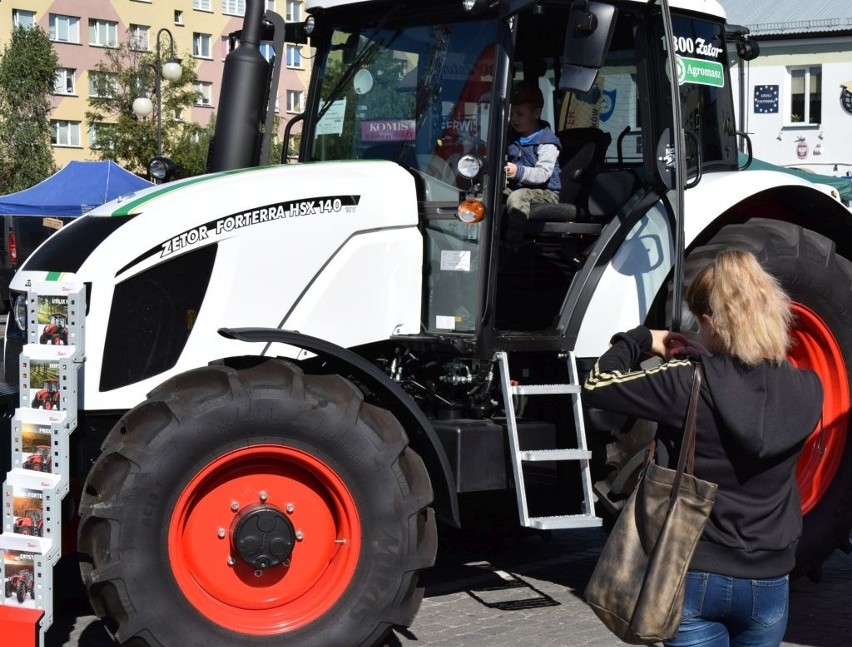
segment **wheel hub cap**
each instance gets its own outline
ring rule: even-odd
[[[232,534],[232,542],[235,553],[246,563],[257,570],[265,570],[282,564],[289,565],[295,539],[295,532],[293,526],[283,513],[276,508],[269,506],[258,506],[244,510],[236,517]]]

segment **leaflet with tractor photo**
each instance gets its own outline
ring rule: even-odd
[[[68,434],[71,430],[66,423],[66,416],[65,412],[24,409],[18,409],[12,421],[12,467],[34,473],[45,473],[54,474],[60,477],[60,484],[57,490],[57,496],[62,497],[68,490],[69,448]]]
[[[9,472],[3,489],[4,509],[3,532],[8,534],[50,539],[55,539],[59,535],[60,514],[59,497],[57,496],[58,476],[50,474],[37,474],[19,469],[14,469]]]
[[[76,419],[77,375],[78,364],[74,361],[76,350],[74,346],[46,346],[27,344],[20,358],[20,407],[28,409],[66,412],[69,418]]]
[[[15,536],[9,536],[4,533],[0,538],[0,566],[4,588],[4,595],[0,600],[0,604],[18,608],[42,609],[45,613],[41,624],[42,630],[52,623],[52,566],[51,561],[43,550],[44,541],[39,539]]]
[[[85,309],[84,289],[73,281],[37,282],[28,293],[28,343],[33,344],[55,346],[73,346],[82,354],[83,333]]]

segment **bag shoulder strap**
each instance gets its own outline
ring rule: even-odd
[[[703,376],[703,366],[702,362],[695,362],[694,367],[694,373],[684,428],[684,432],[677,466],[677,470],[670,497],[676,499],[683,473],[693,474],[694,468],[694,455],[696,436],[697,403]]]

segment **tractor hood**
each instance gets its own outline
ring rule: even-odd
[[[86,322],[86,399],[99,398],[87,406],[117,408],[134,405],[144,393],[171,374],[235,354],[287,354],[288,349],[253,347],[249,350],[217,334],[218,328],[253,326],[296,330],[348,347],[385,339],[396,333],[419,331],[423,242],[418,229],[417,201],[413,177],[397,165],[386,161],[320,163],[254,168],[202,176],[143,190],[99,207],[51,237],[27,261],[10,285],[14,291],[26,291],[30,285],[69,275],[90,286]],[[101,374],[99,396],[91,393],[89,371]],[[140,371],[120,367],[127,363],[148,365]]]

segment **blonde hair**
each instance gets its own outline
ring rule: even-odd
[[[697,317],[706,314],[711,316],[719,346],[716,350],[734,355],[747,365],[753,366],[765,359],[781,363],[785,358],[791,342],[789,332],[793,317],[788,296],[775,278],[766,272],[752,253],[740,250],[727,250],[718,254],[714,261],[702,269],[691,283],[687,291],[687,303],[690,310]]]

